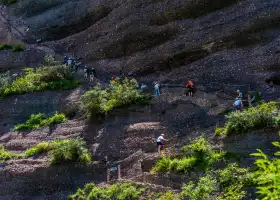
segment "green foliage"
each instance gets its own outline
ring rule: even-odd
[[[93,183],[89,183],[82,189],[78,189],[78,191],[74,194],[67,197],[71,200],[83,199],[92,200],[113,200],[111,199],[118,200],[135,200],[139,199],[144,190],[143,188],[138,188],[133,185],[129,183],[120,183],[114,184],[105,188],[103,187],[98,186]]]
[[[244,186],[239,184],[235,184],[233,185],[232,185],[226,188],[226,191],[220,196],[215,199],[218,200],[241,200],[245,197],[246,193],[246,192],[241,190],[243,187]]]
[[[10,74],[9,70],[8,72],[0,74],[0,93],[5,88],[9,86],[12,80]]]
[[[220,184],[224,189],[233,185],[241,185],[250,186],[254,184],[253,178],[254,180],[254,175],[251,171],[250,173],[248,168],[240,168],[237,163],[230,163],[226,168],[222,170],[218,170],[219,177],[218,180]]]
[[[217,190],[217,182],[215,178],[210,175],[206,175],[206,176],[200,178],[200,179],[196,186],[195,185],[191,180],[188,184],[183,184],[182,189],[182,191],[180,195],[182,197],[186,197],[190,200],[205,200],[210,198],[211,193]]]
[[[19,124],[14,127],[14,131],[18,131],[32,129],[37,129],[41,127],[48,126],[61,123],[67,120],[67,119],[64,114],[60,113],[57,113],[51,117],[47,118],[45,114],[40,113],[38,114],[32,114],[25,124]]]
[[[76,138],[78,139],[66,140],[60,140],[52,142],[51,145],[52,151],[50,151],[52,164],[68,163],[75,162],[79,162],[86,163],[91,161],[91,157],[88,151],[85,147],[85,142],[80,138]]]
[[[218,136],[223,136],[224,134],[223,128],[219,127],[218,126],[215,130],[215,135]]]
[[[24,51],[24,44],[16,44],[15,46],[14,44],[13,51],[14,52],[19,52]]]
[[[43,62],[44,60],[44,65],[49,66],[54,66],[58,64],[58,63],[55,59],[53,55],[49,54],[45,56],[44,57],[44,58]]]
[[[17,0],[0,0],[0,3],[6,5],[8,5],[13,4],[17,2]]]
[[[0,50],[8,50],[14,48],[10,45],[6,44],[0,44]]]
[[[170,190],[168,191],[164,194],[162,195],[158,198],[155,200],[180,200],[180,199],[179,195],[174,193],[174,192]]]
[[[93,117],[99,115],[106,115],[110,111],[114,110],[113,109],[133,104],[149,103],[149,97],[142,92],[142,91],[138,89],[139,85],[135,79],[130,79],[126,78],[122,81],[118,80],[120,81],[111,82],[108,88],[104,89],[98,86],[91,90],[86,92],[82,97],[81,107],[86,117]]]
[[[0,144],[0,162],[3,162],[9,160],[13,158],[16,158],[17,156],[17,155],[10,152],[6,151],[4,147]]]
[[[195,164],[196,162],[196,158],[194,157],[185,157],[181,159],[176,159],[178,158],[172,159],[171,159],[168,157],[163,157],[162,159],[158,161],[154,167],[152,169],[152,173],[159,172],[168,172],[181,173],[185,173],[191,170]]]
[[[224,131],[225,134],[236,133],[243,133],[247,132],[251,130],[260,129],[267,127],[270,127],[275,126],[275,116],[276,118],[275,112],[277,113],[278,112],[278,108],[276,102],[270,102],[268,103],[264,103],[259,105],[255,107],[247,108],[249,109],[239,112],[233,112],[226,116],[227,117],[227,121],[225,126]]]
[[[35,71],[31,68],[25,68],[24,70],[25,72],[23,76],[18,78],[12,82],[7,86],[0,91],[1,96],[4,97],[10,95],[17,94],[21,94],[29,92],[33,92],[47,90],[52,90],[69,89],[75,87],[79,84],[78,82],[73,80],[72,75],[70,71],[66,66],[62,65],[53,66],[43,67],[37,68]]]
[[[280,196],[280,160],[278,156],[280,156],[280,151],[278,151],[273,155],[277,156],[277,157],[273,159],[269,159],[268,156],[258,149],[258,153],[251,154],[251,155],[259,158],[254,162],[258,169],[254,172],[255,174],[256,180],[255,180],[258,186],[257,188],[257,192],[260,196],[260,200],[278,200]],[[280,142],[273,142],[272,144],[275,146],[279,148],[280,146]]]
[[[207,170],[210,167],[216,162],[222,159],[226,152],[217,150],[213,150],[212,146],[209,144],[205,138],[201,138],[196,140],[195,140],[188,145],[183,147],[182,149],[184,153],[185,154],[183,158],[177,159],[179,158],[170,159],[170,157],[164,157],[156,163],[152,170],[152,173],[159,172],[168,172],[181,173],[185,173],[189,171],[195,167],[198,167],[203,170]]]
[[[25,156],[27,157],[31,157],[35,155],[42,154],[40,153],[48,152],[53,149],[51,145],[47,142],[43,142],[38,144],[34,147],[30,148],[25,151]]]

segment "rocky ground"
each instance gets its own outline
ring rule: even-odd
[[[154,139],[163,132],[171,139],[167,153],[173,153],[193,138],[203,135],[212,139],[214,128],[224,122],[224,116],[218,114],[230,106],[237,89],[247,90],[249,84],[262,93],[268,100],[279,98],[279,88],[267,91],[264,87],[265,78],[279,73],[279,26],[280,8],[278,0],[232,0],[228,1],[192,0],[149,0],[145,1],[127,0],[94,1],[90,0],[53,0],[49,1],[39,0],[26,0],[7,7],[0,5],[0,43],[26,43],[24,52],[15,53],[10,50],[0,52],[0,72],[8,70],[15,72],[24,67],[36,67],[46,54],[54,54],[59,60],[64,53],[81,56],[86,64],[95,67],[104,84],[112,75],[127,75],[131,73],[140,82],[147,83],[152,93],[152,81],[159,80],[162,85],[162,97],[153,99],[152,105],[144,107],[132,106],[126,110],[117,110],[108,118],[102,122],[93,121],[86,123],[77,111],[79,98],[88,87],[88,83],[82,81],[82,86],[76,89],[62,92],[44,92],[12,96],[4,99],[0,99],[0,141],[9,151],[20,152],[40,142],[53,140],[57,138],[71,138],[75,136],[83,136],[95,160],[102,160],[106,154],[112,162],[126,158],[142,148],[143,154],[144,172],[148,172],[153,164],[159,157],[155,152]],[[0,166],[0,199],[62,199],[85,183],[90,181],[103,182],[105,178],[105,167],[99,164],[88,166],[76,166],[50,167],[45,156],[37,158],[10,161]],[[249,166],[254,162],[247,154],[254,152],[257,147],[269,153],[272,149],[271,142],[277,139],[277,130],[268,130],[269,134],[262,132],[253,132],[249,134],[231,136],[223,140],[215,141],[215,145],[224,147],[228,151],[243,155],[240,165]],[[52,114],[56,112],[76,112],[76,116],[64,124],[29,132],[12,132],[14,124],[22,122],[31,114],[41,112]],[[144,179],[155,189],[176,189],[189,177],[173,177],[167,176],[157,177],[147,174]],[[124,174],[133,176],[132,181],[145,182],[137,159],[124,166]],[[184,85],[188,79],[192,79],[196,84],[198,90],[194,98],[184,96]]]

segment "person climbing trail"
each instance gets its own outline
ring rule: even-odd
[[[157,148],[159,155],[163,149],[164,141],[168,141],[164,138],[164,134],[161,134],[157,139]]]
[[[94,67],[91,69],[91,70],[93,74],[94,77],[97,78],[96,71]]]
[[[71,71],[72,71],[72,68],[73,60],[69,57],[67,61],[68,66]]]
[[[156,80],[154,87],[155,91],[155,95],[158,96],[160,96],[160,86],[158,82]]]
[[[186,86],[187,90],[188,90],[186,94],[186,96],[192,96],[193,98],[194,89],[194,85],[192,81],[188,81],[187,85]]]
[[[68,56],[65,55],[64,57],[64,61],[63,64],[67,64],[68,60]]]
[[[241,91],[239,90],[237,90],[238,95],[237,98],[242,100],[243,99],[243,95]]]
[[[87,79],[88,77],[88,67],[86,65],[84,68],[84,78]]]
[[[242,100],[238,98],[236,98],[234,104],[233,102],[234,110],[235,111],[240,111],[242,109],[243,105]]]
[[[91,68],[90,73],[90,82],[94,82],[94,76],[95,78],[94,73],[94,68]]]

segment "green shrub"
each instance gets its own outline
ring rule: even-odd
[[[0,162],[3,162],[17,157],[17,155],[10,152],[6,151],[4,147],[0,144]]]
[[[190,200],[205,200],[210,198],[211,193],[217,190],[217,182],[215,178],[209,175],[207,175],[205,176],[200,178],[200,179],[196,186],[195,185],[191,180],[188,184],[183,184],[182,189],[182,191],[180,195],[182,197],[186,197]]]
[[[11,78],[9,70],[8,72],[0,74],[0,94],[1,92],[2,91],[11,84],[12,79]]]
[[[251,171],[250,173],[248,168],[240,168],[237,163],[230,163],[226,168],[222,170],[218,170],[218,174],[219,176],[218,180],[220,184],[224,189],[233,185],[241,185],[250,186],[254,184],[253,179],[254,179],[254,175]]]
[[[251,155],[259,158],[254,162],[257,167],[256,171],[254,172],[256,177],[255,181],[258,186],[257,189],[257,193],[258,193],[261,200],[275,200],[279,199],[280,195],[280,160],[278,156],[280,156],[280,151],[278,151],[274,154],[277,158],[269,159],[268,156],[258,149],[258,153],[251,154]],[[273,142],[272,144],[277,147],[279,148],[280,146],[280,142]]]
[[[24,51],[24,44],[17,44],[13,46],[13,52],[19,52]]]
[[[7,44],[0,44],[0,50],[7,50],[12,49],[12,46]]]
[[[73,162],[80,162],[85,163],[91,161],[91,157],[88,151],[85,147],[85,142],[80,138],[76,138],[78,139],[66,140],[61,140],[55,141],[51,143],[51,148],[54,149],[50,152],[51,154],[51,158],[52,164],[68,163]]]
[[[35,70],[31,68],[25,68],[23,76],[18,78],[12,82],[7,86],[0,91],[2,97],[15,94],[21,94],[29,92],[33,92],[47,90],[53,90],[70,89],[76,87],[79,83],[73,79],[69,68],[63,65],[54,66],[42,67]]]
[[[114,184],[105,188],[103,187],[98,186],[92,183],[88,183],[83,189],[78,189],[78,191],[74,194],[67,197],[71,200],[81,199],[96,200],[112,200],[110,199],[119,200],[135,200],[140,199],[141,195],[144,191],[144,189],[142,188],[136,187],[133,185],[129,183],[120,183]]]
[[[86,117],[94,117],[98,115],[106,115],[110,111],[114,109],[132,104],[148,103],[150,98],[139,90],[139,85],[135,79],[128,79],[126,78],[122,81],[111,82],[108,88],[104,89],[98,86],[91,90],[86,92],[82,97],[81,105],[81,109],[82,109]]]
[[[215,135],[218,136],[223,136],[224,134],[223,128],[219,127],[218,126],[215,130]]]
[[[13,4],[17,2],[17,0],[0,0],[0,3],[6,5],[8,5]]]
[[[184,146],[182,149],[185,154],[189,156],[193,156],[196,158],[196,162],[194,166],[200,167],[202,170],[206,170],[210,167],[216,162],[224,158],[225,152],[220,150],[214,150],[211,145],[205,138],[200,138],[193,141],[188,145]]]
[[[47,118],[48,117],[44,114],[40,113],[38,114],[32,114],[25,124],[19,124],[14,127],[14,131],[19,131],[31,129],[37,129],[41,127],[48,126],[61,123],[67,120],[67,119],[64,114],[58,113],[57,113],[51,117]]]
[[[241,190],[243,187],[243,185],[235,184],[230,186],[229,186],[223,194],[216,198],[216,200],[243,200],[244,196],[245,198],[246,192]]]
[[[210,167],[216,162],[220,160],[224,157],[225,153],[224,151],[217,150],[213,150],[212,146],[209,144],[205,138],[201,138],[195,140],[188,145],[182,147],[184,154],[183,158],[178,158],[170,159],[170,157],[164,157],[160,160],[156,162],[156,164],[152,169],[152,173],[159,172],[168,172],[181,173],[185,173],[191,170],[195,167],[199,167],[201,169],[206,171],[209,167]]]
[[[32,156],[40,154],[46,152],[50,152],[48,151],[52,150],[52,146],[47,142],[43,142],[38,144],[34,147],[30,148],[25,151],[25,156],[28,157],[32,157]]]
[[[227,117],[227,121],[225,125],[225,129],[224,130],[225,134],[236,133],[243,133],[247,132],[251,130],[259,129],[267,127],[271,127],[275,125],[275,112],[277,113],[278,112],[278,108],[276,102],[270,102],[268,103],[264,103],[259,105],[255,107],[247,108],[249,109],[239,112],[233,112],[226,116]]]
[[[170,190],[168,191],[164,194],[162,195],[158,198],[155,200],[180,200],[180,199],[179,195],[174,193],[174,192]]]

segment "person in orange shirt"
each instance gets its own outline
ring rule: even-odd
[[[194,89],[194,85],[192,81],[188,81],[188,82],[186,86],[187,90],[188,88],[188,93],[187,91],[186,95],[191,96],[193,96]]]

